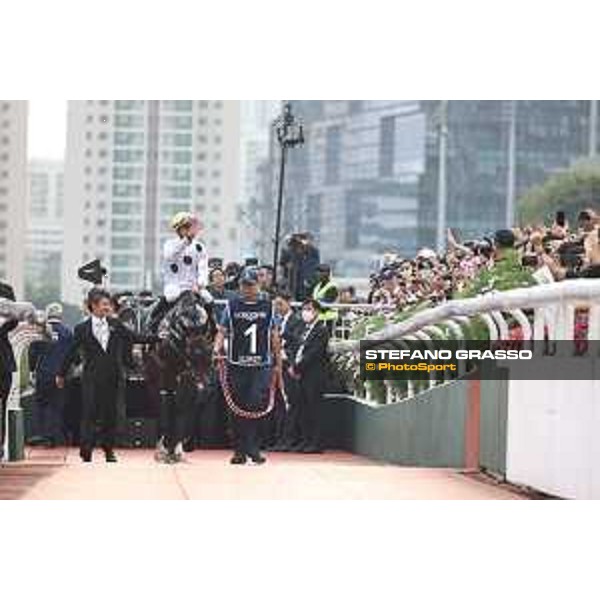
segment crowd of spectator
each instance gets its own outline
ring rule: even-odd
[[[559,210],[551,224],[499,230],[492,235],[461,242],[452,231],[448,231],[446,249],[442,254],[423,247],[414,258],[403,258],[393,254],[387,254],[379,271],[372,274],[368,302],[379,306],[384,310],[405,310],[422,303],[433,305],[453,298],[477,295],[494,289],[500,290],[573,278],[600,277],[600,216],[590,209],[579,212],[573,227],[567,220],[563,212]],[[505,281],[498,275],[502,270],[506,275]]]

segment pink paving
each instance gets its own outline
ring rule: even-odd
[[[154,463],[151,450],[122,450],[118,452],[119,463],[106,465],[101,452],[96,452],[92,464],[81,464],[76,448],[51,450],[27,449],[27,460],[21,463],[3,464],[0,468],[0,499],[277,499],[333,499],[518,499],[523,497],[503,487],[462,474],[453,470],[401,467],[379,463],[345,453],[329,452],[322,455],[304,455],[280,453],[268,453],[268,463],[262,466],[233,466],[228,463],[230,453],[226,451],[197,451],[186,457],[186,462],[174,466]]]

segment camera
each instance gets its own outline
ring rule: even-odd
[[[523,267],[537,267],[539,263],[538,255],[534,254],[527,254],[522,257],[521,263]]]

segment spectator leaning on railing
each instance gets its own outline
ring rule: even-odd
[[[426,248],[420,250],[415,258],[408,259],[388,254],[380,271],[371,275],[371,289],[368,302],[393,311],[403,311],[419,305],[428,306],[456,297],[471,297],[494,290],[503,290],[578,277],[600,277],[600,218],[592,209],[585,209],[577,216],[575,229],[571,228],[564,212],[559,210],[549,226],[537,225],[520,228],[498,230],[494,235],[461,242],[448,230],[447,249],[442,255]]]

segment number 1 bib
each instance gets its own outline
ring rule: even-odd
[[[228,358],[230,363],[248,367],[268,366],[271,361],[271,350],[270,345],[271,331],[273,324],[273,312],[271,300],[258,300],[252,303],[237,298],[229,301],[228,305],[230,324],[230,338],[228,346]]]

